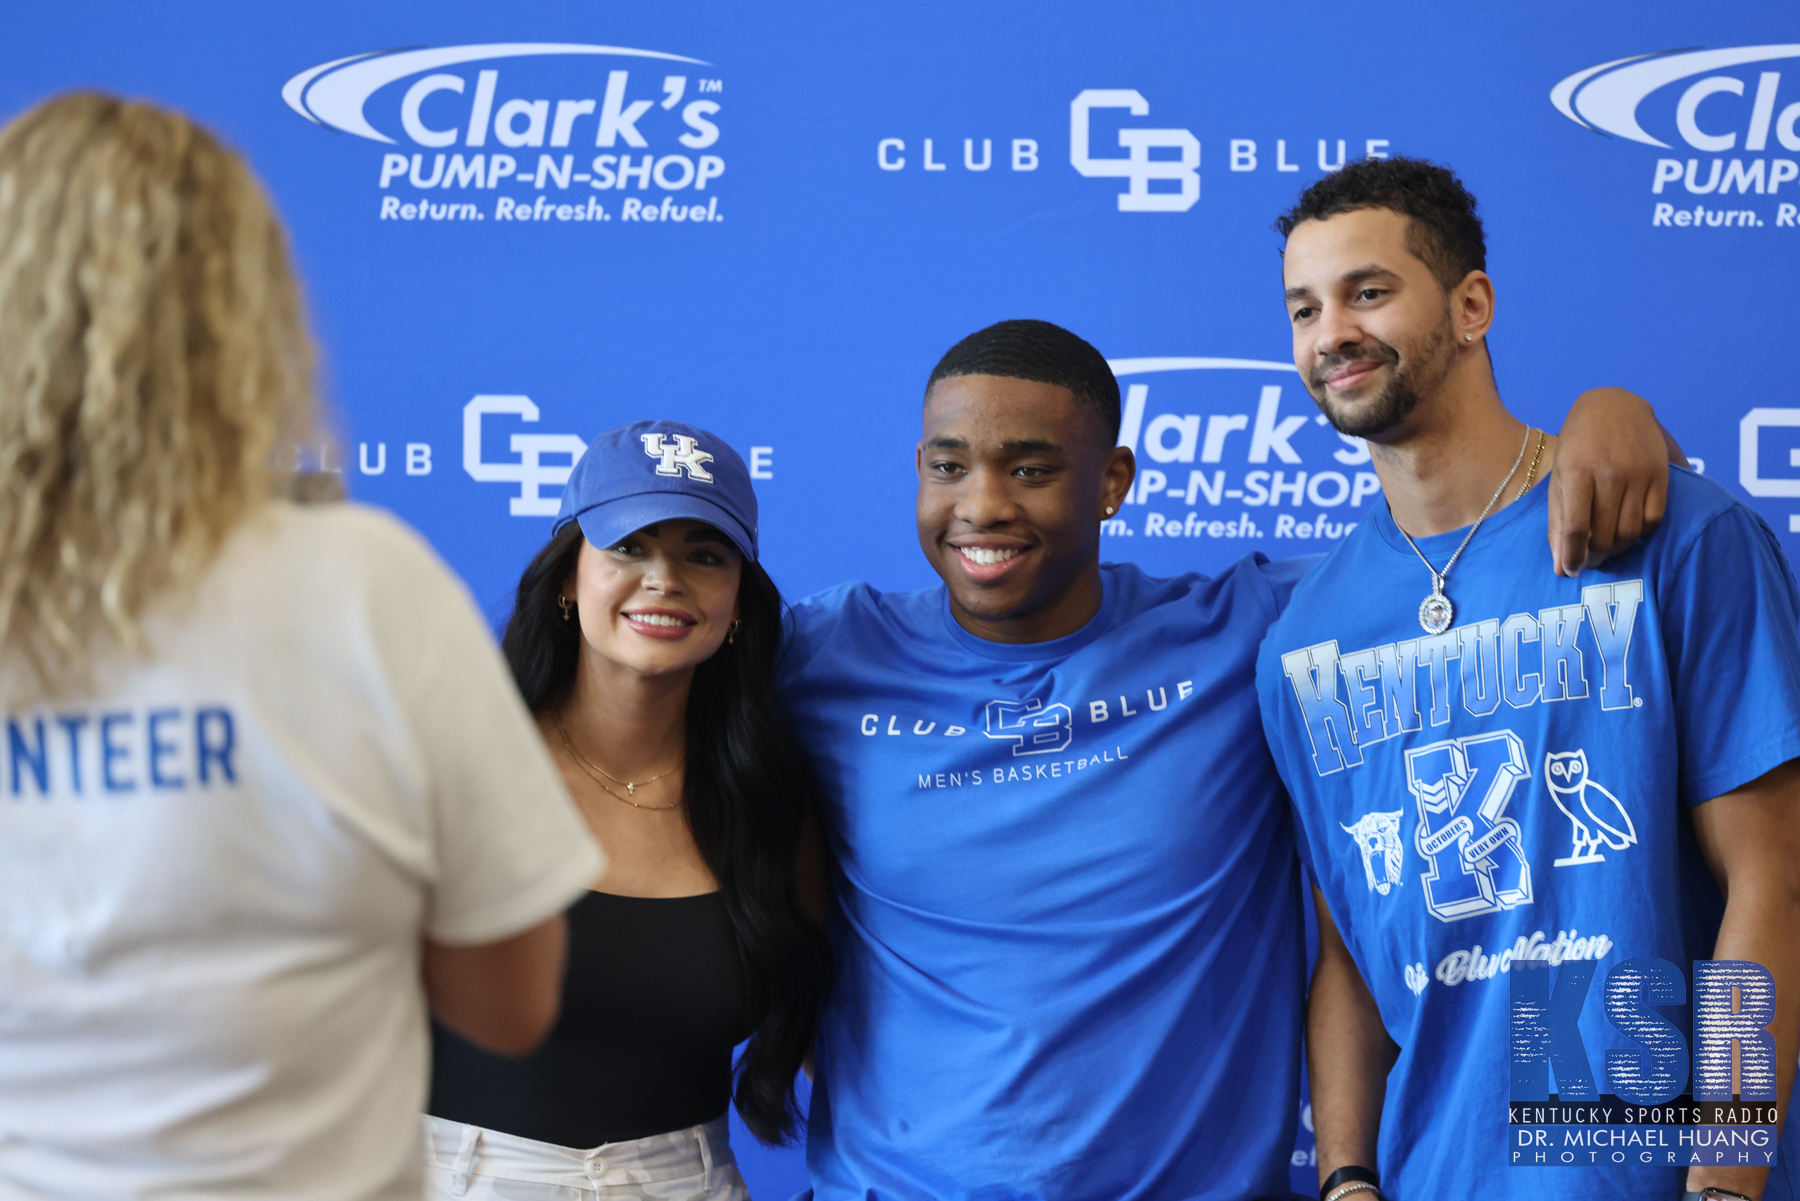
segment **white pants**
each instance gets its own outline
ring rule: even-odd
[[[582,1150],[533,1140],[426,1115],[426,1201],[578,1201],[599,1197],[612,1201],[750,1201],[730,1148],[727,1117],[686,1129]]]

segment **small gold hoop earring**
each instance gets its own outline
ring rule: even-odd
[[[562,612],[562,619],[565,623],[571,620],[571,611],[573,607],[573,603],[568,597],[559,595],[557,602]]]
[[[735,618],[728,628],[728,633],[727,640],[728,644],[734,644],[736,634],[741,627],[741,618]]]

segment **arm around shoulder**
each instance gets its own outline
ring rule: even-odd
[[[1556,573],[1572,577],[1627,549],[1659,527],[1667,507],[1669,464],[1689,465],[1679,446],[1662,426],[1648,401],[1622,388],[1602,386],[1580,394],[1560,430],[1549,488],[1549,536]]]

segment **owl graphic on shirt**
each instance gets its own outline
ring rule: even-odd
[[[1569,855],[1553,862],[1558,867],[1604,862],[1601,846],[1621,852],[1638,842],[1632,819],[1620,800],[1603,786],[1591,780],[1585,749],[1546,754],[1544,779],[1557,806],[1572,822],[1572,849]]]

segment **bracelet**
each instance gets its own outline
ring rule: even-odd
[[[1338,1168],[1327,1177],[1320,1189],[1320,1196],[1323,1201],[1332,1190],[1345,1183],[1356,1181],[1363,1181],[1378,1186],[1379,1182],[1378,1174],[1373,1170],[1362,1166],[1352,1165]]]
[[[1354,1194],[1361,1192],[1371,1192],[1379,1196],[1379,1190],[1374,1183],[1362,1180],[1355,1180],[1339,1186],[1324,1197],[1322,1201],[1339,1201]]]

